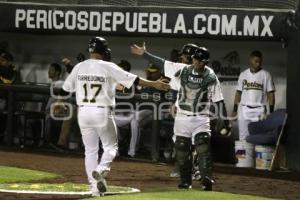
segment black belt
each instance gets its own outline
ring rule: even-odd
[[[264,106],[254,106],[244,105],[247,107],[252,109],[262,107]]]
[[[91,106],[79,105],[79,107],[92,107],[103,108],[107,108],[112,109],[112,107],[110,106]]]
[[[188,114],[180,113],[183,114],[189,117],[192,116],[208,116],[208,114]]]

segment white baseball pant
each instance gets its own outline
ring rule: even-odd
[[[91,106],[86,106],[78,108],[78,122],[81,130],[82,138],[85,149],[85,168],[89,183],[92,188],[96,187],[97,182],[92,176],[92,171],[97,170],[99,173],[105,170],[108,171],[110,170],[110,165],[115,157],[117,153],[118,147],[116,129],[115,123],[112,117],[110,109],[106,108]],[[103,153],[99,163],[98,161],[99,140],[102,142]]]
[[[243,105],[242,105],[240,106],[239,107],[238,114],[238,118],[239,136],[239,140],[246,140],[246,138],[249,134],[248,126],[250,122],[254,122],[259,121],[260,116],[264,114],[265,114],[265,107],[263,106],[255,107],[251,107]]]
[[[192,138],[192,144],[194,144],[194,138],[197,133],[204,132],[210,133],[211,132],[210,127],[210,120],[208,115],[203,115],[189,116],[184,114],[178,113],[177,113],[175,118],[174,125],[174,136],[173,138],[175,142],[176,136],[181,136],[189,138]]]

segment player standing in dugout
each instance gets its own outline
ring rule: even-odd
[[[235,96],[232,116],[236,119],[237,114],[238,112],[239,141],[246,141],[246,139],[249,135],[248,127],[249,123],[261,120],[266,118],[267,110],[266,104],[267,106],[269,103],[269,113],[272,113],[274,111],[275,101],[275,87],[272,76],[269,72],[262,68],[263,54],[259,51],[256,50],[251,52],[249,59],[249,68],[243,71],[239,76],[238,83]]]
[[[115,95],[116,87],[118,83],[128,88],[134,85],[140,85],[146,87],[153,87],[160,90],[169,90],[169,85],[160,81],[150,81],[140,78],[133,74],[126,72],[114,63],[103,60],[110,51],[108,47],[108,43],[103,37],[94,37],[89,41],[88,48],[90,58],[76,65],[64,83],[60,93],[61,96],[68,97],[70,93],[76,92],[76,102],[78,106],[78,121],[82,136],[83,143],[85,148],[85,167],[91,192],[93,196],[98,196],[104,194],[107,190],[107,184],[105,178],[110,170],[110,166],[117,153],[118,149],[116,126],[113,117],[112,109],[115,107]],[[60,101],[54,108],[54,113],[59,113],[63,112],[64,106]],[[100,162],[98,162],[99,138],[102,142],[103,152]]]
[[[207,66],[209,59],[209,51],[203,47],[198,47],[195,51],[192,57],[192,64],[174,63],[153,55],[146,51],[145,42],[142,47],[134,44],[131,48],[131,53],[142,56],[155,65],[161,68],[166,76],[172,79],[170,83],[171,89],[178,90],[177,100],[175,104],[177,109],[174,125],[176,160],[180,174],[180,181],[178,185],[178,189],[188,189],[192,188],[192,145],[194,145],[198,156],[198,163],[202,178],[200,181],[202,185],[203,190],[211,192],[214,181],[212,177],[212,160],[210,146],[210,137],[211,137],[209,109],[212,101],[217,107],[217,117],[227,118],[227,115],[219,81],[212,69]],[[229,127],[229,121],[225,119],[226,131]]]

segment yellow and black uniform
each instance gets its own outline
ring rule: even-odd
[[[0,84],[13,84],[17,79],[17,73],[14,69],[12,65],[13,58],[11,54],[3,50],[0,50]],[[5,111],[7,103],[7,91],[0,90],[0,109]],[[1,111],[0,114],[0,122],[2,125],[0,128],[0,133],[1,135],[4,131],[6,127],[5,128],[6,120],[6,115],[4,115]]]
[[[14,69],[14,66],[12,65],[13,57],[10,53],[4,50],[0,50],[0,83],[3,84],[10,84],[14,83],[17,78],[17,73]]]
[[[3,84],[11,84],[15,82],[17,78],[17,73],[13,68],[13,66],[10,66],[6,67],[0,66],[0,83]]]

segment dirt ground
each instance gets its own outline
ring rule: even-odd
[[[292,172],[273,172],[251,169],[244,169],[215,164],[214,171],[214,176],[216,180],[216,184],[213,189],[215,191],[226,192],[238,194],[247,194],[282,199],[288,199],[292,200],[300,199],[300,173]],[[45,182],[63,182],[86,183],[86,178],[84,168],[84,159],[82,154],[71,154],[45,153],[21,150],[0,150],[0,165],[19,167],[40,170],[61,174],[65,177]],[[108,178],[108,183],[112,185],[127,186],[141,189],[143,191],[149,191],[156,188],[167,187],[176,188],[177,184],[177,179],[168,177],[172,170],[173,166],[169,164],[145,161],[140,161],[121,158],[117,158],[113,163],[111,172]],[[0,193],[0,200],[23,199],[78,199],[83,197],[73,196],[34,195],[21,195],[5,193]],[[192,187],[200,190],[200,183],[194,182]]]

